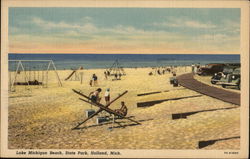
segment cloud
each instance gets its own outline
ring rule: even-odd
[[[40,48],[48,46],[47,50],[58,50],[62,51],[61,47],[67,50],[73,50],[68,52],[74,52],[74,48],[78,48],[78,51],[85,50],[92,50],[89,52],[108,50],[115,52],[118,50],[128,51],[141,50],[150,50],[152,53],[157,51],[162,52],[191,52],[196,50],[215,51],[219,52],[226,51],[237,50],[238,46],[237,39],[239,42],[239,34],[231,35],[227,34],[224,30],[235,30],[239,27],[234,21],[228,21],[222,22],[229,25],[225,27],[213,24],[209,22],[205,23],[193,20],[183,19],[185,18],[173,19],[169,18],[168,21],[152,24],[159,27],[149,29],[139,28],[128,25],[119,25],[107,27],[103,27],[96,25],[91,17],[84,17],[74,23],[68,23],[64,21],[54,22],[56,21],[49,21],[36,17],[32,17],[32,20],[28,22],[36,29],[41,29],[36,32],[40,34],[34,34],[27,32],[27,34],[21,32],[22,28],[16,28],[17,31],[20,31],[20,35],[16,34],[10,35],[11,48],[16,50],[20,49],[22,45],[28,48],[30,44],[33,49]],[[193,35],[183,34],[183,31],[175,32],[169,32],[163,27],[187,28],[200,29],[204,29],[206,32]],[[224,29],[219,32],[218,29]],[[232,43],[232,41],[237,43]]]
[[[75,24],[68,24],[62,21],[58,23],[47,21],[46,21],[42,19],[37,17],[33,17],[32,20],[32,22],[36,25],[45,29],[61,28],[79,28],[82,26]]]
[[[214,41],[218,42],[227,40],[229,40],[227,39],[231,37],[225,34],[204,34],[202,35],[201,35],[195,38],[197,40],[203,40],[210,41]]]
[[[56,36],[60,36],[63,34],[65,39],[66,38],[71,36],[78,37],[86,35],[91,36],[101,36],[105,35],[115,38],[113,37],[117,37],[120,39],[131,39],[131,37],[154,36],[159,36],[160,39],[163,35],[168,35],[165,37],[170,37],[170,35],[173,39],[175,37],[169,34],[173,34],[172,33],[161,30],[148,30],[136,28],[132,26],[117,25],[112,27],[99,27],[95,25],[92,21],[94,20],[90,17],[86,17],[82,18],[82,20],[77,23],[67,23],[63,21],[57,22],[47,21],[37,17],[33,17],[32,19],[32,23],[37,26],[41,29],[45,29],[43,30],[48,31],[50,30],[52,35]],[[57,33],[53,32],[52,29],[57,31]],[[122,38],[117,36],[123,36]]]
[[[210,23],[203,23],[198,21],[186,19],[187,18],[172,18],[170,17],[165,20],[167,21],[161,22],[157,22],[153,23],[154,26],[163,27],[167,27],[180,28],[184,28],[189,27],[187,28],[204,29],[212,29],[217,27],[216,25],[209,22]]]
[[[230,20],[224,20],[222,21],[223,25],[219,28],[218,27],[217,31],[230,33],[235,34],[241,35],[239,34],[240,32],[240,20],[239,22]]]
[[[196,28],[205,29],[209,29],[216,28],[216,25],[209,23],[203,23],[196,21],[185,21],[184,24],[186,27]]]

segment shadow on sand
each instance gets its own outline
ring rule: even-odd
[[[124,121],[115,121],[118,120],[123,120],[120,118],[115,118],[115,120],[114,124],[119,124],[117,125],[119,126],[113,126],[108,128],[108,129],[119,128],[125,128],[129,126],[135,126],[140,124],[131,123],[133,124],[124,124],[123,126],[123,123],[128,123]],[[109,120],[108,122],[104,122],[99,124],[96,124],[88,126],[81,127],[73,129],[74,130],[81,130],[91,128],[103,126],[111,124],[113,124],[113,123],[114,122]],[[138,122],[143,122],[152,120],[154,119],[147,119],[143,120],[138,120]],[[135,116],[131,116],[128,118],[132,118]]]
[[[137,107],[147,107],[152,106],[156,104],[159,104],[166,101],[175,100],[187,99],[188,98],[200,97],[203,95],[196,95],[192,96],[188,96],[184,97],[173,98],[167,99],[157,100],[151,101],[141,102],[137,103]]]
[[[231,139],[237,139],[241,137],[239,136],[234,136],[236,137],[232,137],[226,138],[218,139],[203,141],[199,141],[198,144],[198,148],[201,149],[210,145],[212,145],[218,141],[230,140]]]

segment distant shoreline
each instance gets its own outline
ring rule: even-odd
[[[40,62],[37,60],[49,60],[47,59],[53,60],[55,65],[58,70],[75,69],[79,68],[81,66],[86,69],[107,69],[113,66],[116,61],[119,67],[126,68],[144,68],[159,67],[163,67],[178,66],[176,67],[185,66],[190,66],[193,64],[198,64],[203,65],[211,63],[240,63],[240,55],[197,55],[189,54],[191,55],[171,54],[162,55],[154,54],[149,55],[145,54],[133,54],[129,55],[121,54],[100,54],[96,55],[90,54],[9,54],[9,60],[36,60],[36,62],[24,62],[23,64],[25,69],[30,70],[35,70],[41,68],[45,69],[49,62]],[[8,64],[11,71],[15,70],[17,63],[12,61]]]

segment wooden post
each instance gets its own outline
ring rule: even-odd
[[[80,72],[80,75],[81,85],[83,81],[83,72]]]

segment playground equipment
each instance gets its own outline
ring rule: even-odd
[[[126,119],[131,121],[137,124],[142,124],[137,121],[123,115],[109,108],[108,107],[114,102],[127,93],[129,91],[126,91],[124,92],[114,99],[107,104],[105,105],[99,103],[93,102],[92,102],[90,98],[79,91],[78,91],[74,89],[72,89],[73,91],[74,92],[79,95],[85,98],[86,99],[78,98],[81,100],[85,102],[95,106],[99,108],[99,110],[94,113],[93,113],[87,118],[83,121],[79,123],[78,124],[77,126],[72,129],[72,130],[75,129],[79,128],[79,126],[83,124],[89,120],[90,119],[97,115],[104,110],[105,111],[114,116],[116,116],[122,119]],[[113,117],[113,122],[115,122],[115,121]]]
[[[81,81],[81,85],[82,84],[83,76],[83,67],[81,66],[77,69],[72,70],[72,71],[67,77],[66,79],[65,77],[65,81],[70,80]]]
[[[17,89],[16,88],[17,85],[21,86],[25,86],[24,88],[30,90],[31,86],[35,86],[39,89],[38,85],[39,86],[47,88],[50,80],[49,77],[49,73],[51,70],[55,72],[56,78],[59,86],[61,87],[62,85],[61,81],[57,72],[57,70],[53,61],[51,60],[9,60],[9,91],[13,92]]]
[[[108,76],[125,76],[126,74],[123,68],[123,66],[122,68],[120,64],[117,59],[116,61],[115,59],[115,61],[112,66],[108,69],[106,71],[108,72]]]

